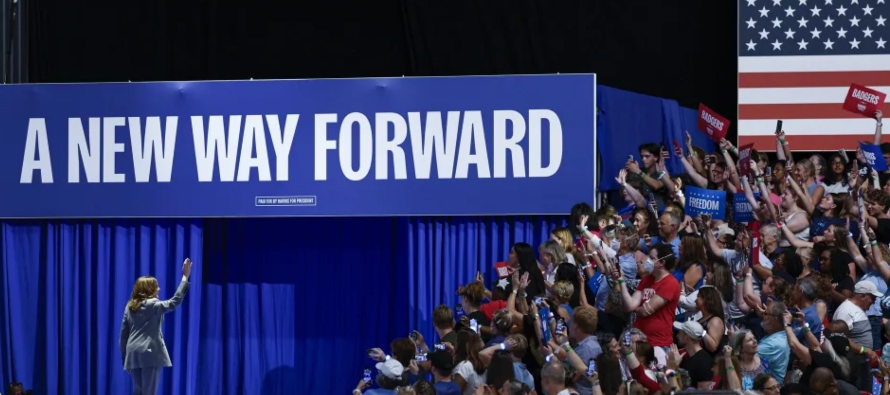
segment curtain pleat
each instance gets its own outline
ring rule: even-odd
[[[453,309],[457,301],[455,293],[459,284],[466,284],[474,280],[476,272],[482,272],[489,288],[497,276],[493,266],[495,262],[507,260],[511,246],[518,241],[527,242],[535,248],[548,239],[551,229],[564,224],[564,217],[542,216],[538,217],[418,217],[401,219],[407,230],[406,250],[409,262],[408,272],[409,299],[412,304],[409,317],[412,330],[417,329],[428,339],[436,339],[432,321],[432,312],[437,305],[445,304]]]

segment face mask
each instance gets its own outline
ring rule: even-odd
[[[610,244],[610,247],[614,250],[616,251],[620,249],[620,243],[617,239],[613,239]]]
[[[654,263],[651,258],[647,258],[647,259],[644,263],[644,271],[647,273],[652,273],[654,270]]]

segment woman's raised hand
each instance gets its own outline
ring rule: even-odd
[[[183,263],[183,275],[187,278],[190,276],[192,268],[192,261],[188,258],[186,258]]]

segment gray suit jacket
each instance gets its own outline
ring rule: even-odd
[[[172,311],[181,304],[189,288],[189,283],[183,280],[178,287],[173,297],[165,302],[155,298],[145,300],[137,312],[133,313],[129,308],[125,308],[120,335],[119,344],[122,358],[124,362],[124,370],[154,367],[168,367],[172,366],[161,330],[164,314]]]

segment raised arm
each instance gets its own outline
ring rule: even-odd
[[[783,315],[786,336],[792,353],[805,365],[810,365],[812,358],[809,348],[802,344],[798,339],[791,325],[792,321],[792,315],[789,311],[785,311]],[[808,330],[807,326],[803,326]]]
[[[793,232],[786,226],[781,226],[780,229],[783,233],[786,239],[792,247],[796,248],[800,248],[804,247],[809,248],[813,248],[815,243],[801,240],[795,236]]]
[[[736,186],[740,185],[740,181],[736,163],[730,152],[735,150],[735,148],[727,139],[722,139],[720,143],[721,154],[722,154],[726,163],[727,170],[730,174],[730,178],[727,182],[727,187],[734,193],[738,192]]]
[[[629,184],[626,183],[627,169],[621,169],[618,176],[616,180],[621,186],[625,188],[626,193],[630,196],[634,203],[637,207],[646,207],[646,200],[639,191]]]
[[[780,157],[780,159],[784,159],[788,164],[793,164],[793,159],[789,145],[786,139],[786,136],[784,130],[777,132],[777,153]],[[792,165],[787,167],[793,167]],[[781,153],[781,155],[778,154]]]
[[[702,165],[702,158],[699,158],[696,154],[694,148],[692,144],[692,139],[691,134],[687,131],[685,131],[685,143],[689,158],[689,162],[693,165],[693,169],[698,173],[704,172],[704,169]]]
[[[172,311],[182,303],[190,285],[188,281],[192,268],[192,261],[188,258],[186,258],[183,264],[183,275],[180,283],[173,297],[167,300],[158,302],[152,305],[159,313],[166,313]]]
[[[815,208],[815,204],[819,204],[817,200],[814,204],[814,196],[811,196],[805,191],[801,187],[798,182],[801,176],[795,171],[793,179],[788,180],[786,175],[786,184],[790,186],[795,194],[804,204],[804,208],[808,214],[812,215]],[[821,199],[821,195],[820,193],[819,199]]]
[[[692,182],[698,187],[703,188],[707,187],[707,179],[699,174],[696,170],[692,163],[691,163],[685,158],[680,158],[686,172],[689,176]]]

